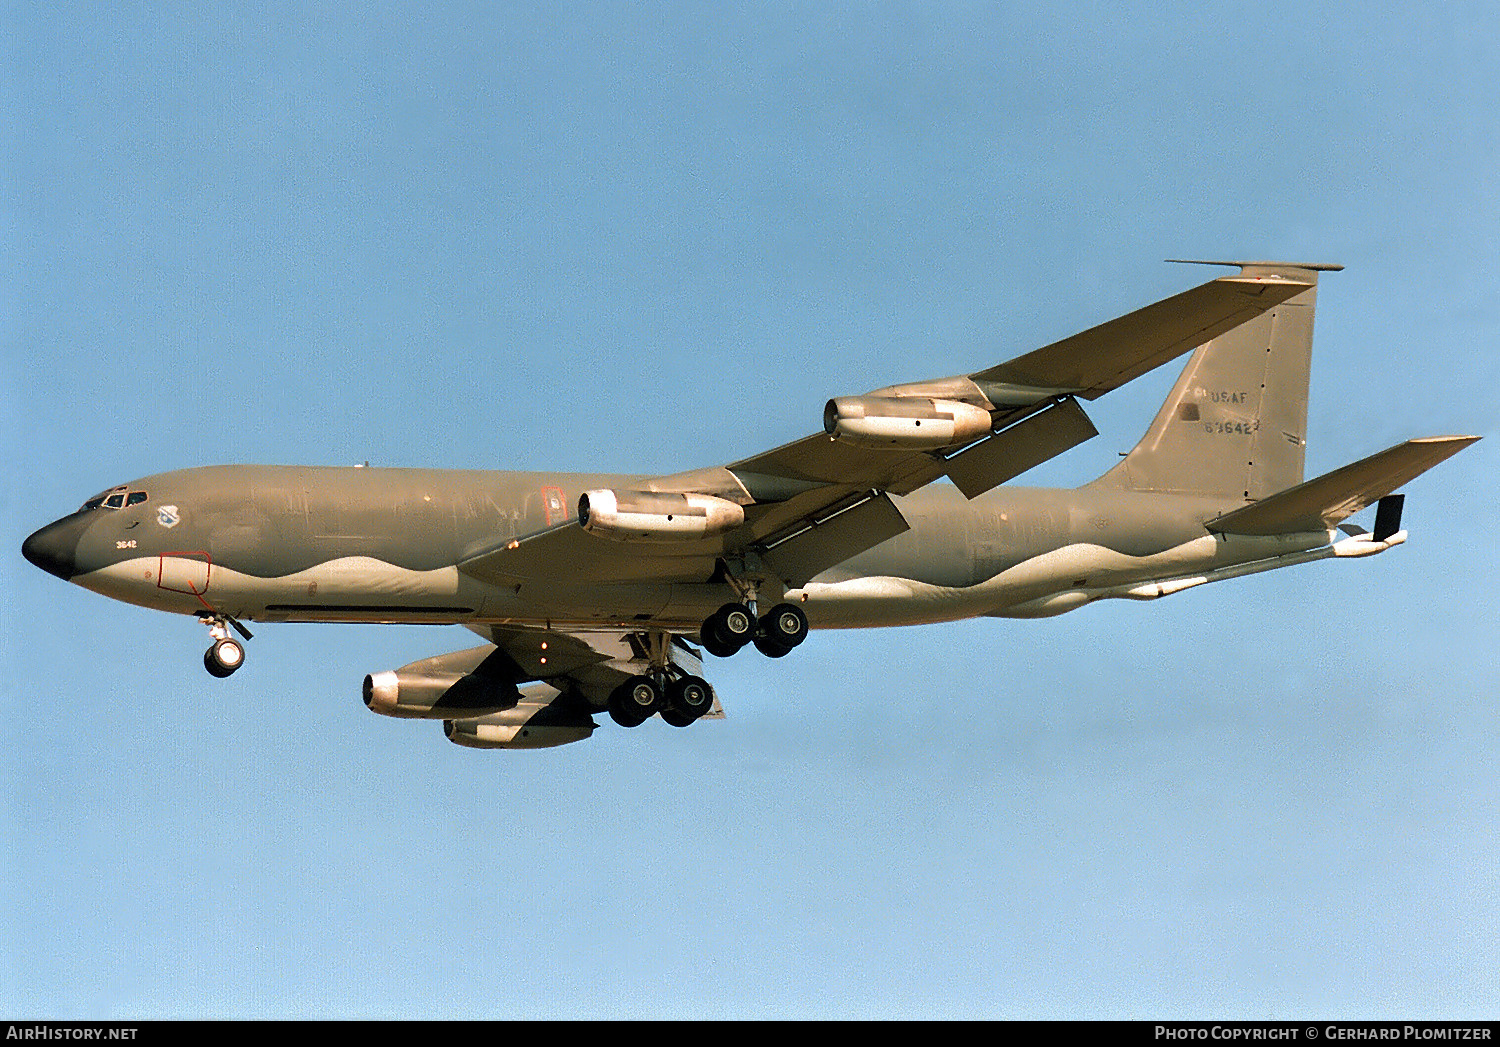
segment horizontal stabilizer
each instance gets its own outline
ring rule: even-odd
[[[1211,520],[1206,526],[1214,532],[1265,536],[1326,530],[1377,501],[1479,439],[1474,436],[1443,436],[1414,439]]]
[[[1295,263],[1287,262],[1187,259],[1166,259],[1167,262],[1177,264],[1195,264],[1239,267],[1243,270],[1251,268],[1276,271],[1299,270],[1318,272],[1339,272],[1344,269],[1344,265],[1331,263]]]

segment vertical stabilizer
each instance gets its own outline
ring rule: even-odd
[[[1315,285],[1197,349],[1141,442],[1095,484],[1142,491],[1210,495],[1257,500],[1300,483],[1303,478],[1310,361],[1318,271],[1340,267],[1275,263],[1214,263],[1240,265],[1247,274],[1259,270],[1297,274]]]

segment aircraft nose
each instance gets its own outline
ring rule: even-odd
[[[79,540],[91,521],[79,513],[54,522],[39,529],[25,540],[22,547],[22,554],[32,564],[66,581],[72,578],[76,571],[76,554]]]

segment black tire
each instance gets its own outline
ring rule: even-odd
[[[611,696],[607,706],[610,717],[619,725],[626,728],[633,728],[641,725],[647,717],[630,708],[626,700],[620,692],[616,691]]]
[[[648,676],[635,676],[625,682],[611,694],[608,705],[609,712],[615,722],[627,728],[639,726],[655,712],[661,703],[661,696],[656,686]]]
[[[696,721],[697,717],[689,714],[683,713],[671,708],[665,708],[660,714],[661,718],[669,725],[680,728],[689,726]]]
[[[640,715],[627,707],[623,701],[612,696],[608,705],[608,710],[611,717],[618,725],[627,728],[632,728],[640,726],[649,717]]]
[[[226,678],[231,675],[243,665],[245,657],[243,645],[231,638],[216,640],[205,653],[204,664],[207,671],[217,678]]]
[[[731,657],[740,650],[740,646],[726,643],[720,636],[712,624],[712,618],[704,623],[700,632],[700,639],[705,650],[716,657],[723,658]]]
[[[691,722],[711,710],[713,703],[713,693],[708,683],[699,677],[689,675],[674,681],[669,689],[668,710],[687,718]]]
[[[805,614],[795,605],[788,603],[782,603],[775,606],[761,620],[757,634],[779,646],[784,647],[789,651],[804,641],[808,633],[808,624]]]
[[[749,643],[757,630],[757,622],[748,607],[743,604],[725,604],[705,620],[700,635],[704,640],[705,648],[718,657],[728,657]]]
[[[755,619],[748,606],[741,604],[726,604],[717,611],[720,618],[724,638],[732,642],[745,643],[752,637],[755,627]]]
[[[783,657],[790,653],[791,648],[780,644],[767,637],[757,636],[753,642],[757,650],[767,657],[776,658]]]
[[[219,667],[214,658],[212,649],[205,652],[203,661],[205,669],[210,675],[220,679],[227,678],[230,674]]]

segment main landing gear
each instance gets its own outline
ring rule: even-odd
[[[646,673],[630,677],[609,696],[608,705],[609,714],[621,726],[636,727],[657,712],[671,726],[686,727],[710,711],[714,700],[712,689],[706,681],[673,665],[670,652],[671,635],[664,631],[652,631],[645,636],[649,663]]]
[[[671,726],[686,727],[708,712],[713,706],[713,692],[705,680],[672,667],[667,652],[670,635],[660,631],[648,634],[650,666],[646,673],[629,678],[609,696],[608,711],[617,723],[628,728],[638,726],[656,712]],[[777,604],[766,615],[757,619],[751,603],[733,603],[724,605],[706,619],[699,632],[704,648],[717,657],[729,657],[751,643],[768,657],[783,657],[806,638],[809,624],[801,609],[790,603]]]
[[[204,655],[204,665],[209,674],[217,678],[226,678],[239,669],[244,662],[245,652],[244,645],[230,634],[231,626],[247,641],[253,638],[251,632],[229,615],[200,613],[199,617],[209,628],[213,642]]]
[[[807,618],[799,608],[791,603],[779,603],[757,621],[751,606],[742,603],[725,605],[705,620],[700,632],[704,648],[717,657],[730,657],[747,644],[752,644],[765,656],[777,658],[784,656],[806,639],[808,628]]]
[[[698,632],[702,647],[715,657],[729,657],[751,643],[767,657],[782,658],[805,640],[810,626],[801,608],[789,602],[777,603],[764,616],[757,613],[758,594],[765,578],[757,559],[748,558],[720,565],[739,602],[726,603],[704,620]],[[669,652],[670,633],[654,630],[645,636],[649,666],[646,673],[629,678],[611,694],[607,704],[611,717],[622,726],[635,727],[655,713],[674,726],[685,727],[711,710],[715,698],[707,682],[672,664]]]
[[[608,705],[610,715],[620,726],[637,727],[656,712],[671,726],[686,727],[712,709],[713,695],[708,682],[697,676],[685,675],[674,678],[654,672],[632,677],[611,694]]]
[[[714,690],[702,676],[695,676],[672,663],[672,635],[665,630],[651,630],[643,636],[648,670],[621,683],[609,696],[609,716],[622,727],[638,727],[657,712],[674,727],[685,727],[714,707]],[[743,608],[745,614],[740,618],[730,615],[729,628],[738,628],[748,634],[755,619]]]
[[[666,632],[653,632],[647,635],[651,666],[646,673],[629,678],[610,695],[607,707],[612,718],[623,727],[636,727],[657,712],[669,725],[686,727],[711,710],[714,696],[706,681],[672,666],[665,650],[671,639]],[[717,657],[728,657],[750,644],[769,657],[783,657],[806,638],[809,624],[801,609],[787,602],[775,606],[758,620],[750,604],[734,603],[725,605],[705,620],[699,634],[704,648]]]

